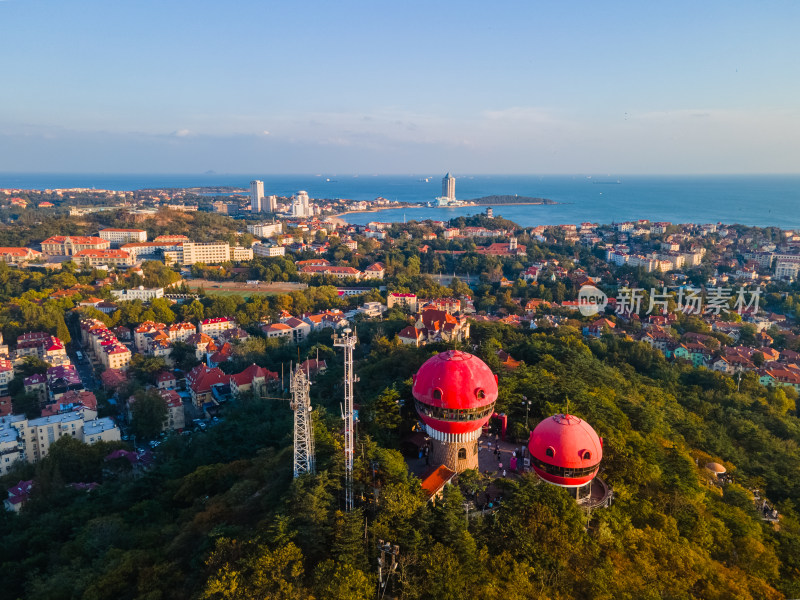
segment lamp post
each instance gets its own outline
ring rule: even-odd
[[[526,429],[529,429],[529,410],[531,403],[531,401],[527,399],[527,397],[523,395],[522,398],[522,404],[525,405],[526,411]]]

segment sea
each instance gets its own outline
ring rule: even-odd
[[[550,225],[590,222],[607,223],[638,219],[679,223],[721,223],[755,226],[775,226],[786,229],[800,228],[800,175],[627,176],[623,175],[585,175],[563,176],[537,175],[456,175],[456,197],[465,200],[492,195],[515,195],[550,199],[557,205],[494,205],[494,214],[511,220],[523,226]],[[229,186],[247,189],[251,179],[264,180],[265,193],[288,196],[305,189],[312,198],[372,200],[379,196],[397,202],[417,203],[421,206],[342,215],[342,219],[355,224],[364,224],[371,221],[394,222],[429,219],[446,221],[453,218],[484,212],[486,207],[429,208],[423,205],[441,194],[441,175],[343,175],[329,174],[307,175],[178,174],[128,175],[104,174],[22,174],[0,173],[0,188],[45,189],[78,187],[127,191],[141,189]]]

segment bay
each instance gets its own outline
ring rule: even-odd
[[[547,198],[559,204],[542,206],[520,205],[494,206],[494,213],[526,226],[590,222],[606,223],[637,219],[678,223],[737,223],[753,226],[776,226],[787,229],[800,228],[800,175],[653,176],[599,175],[552,176],[521,175],[456,175],[456,197],[464,200],[495,194],[506,194]],[[45,189],[79,187],[126,191],[150,188],[179,188],[213,186],[231,186],[246,189],[252,179],[264,180],[266,193],[288,196],[305,189],[312,198],[343,198],[355,200],[372,200],[379,196],[402,202],[425,203],[441,194],[441,174],[389,175],[353,175],[331,174],[302,175],[216,174],[95,174],[0,173],[0,188]],[[397,222],[415,219],[443,220],[484,211],[486,207],[461,207],[457,208],[410,208],[344,215],[342,219],[358,224],[374,221]]]

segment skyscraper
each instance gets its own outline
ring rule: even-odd
[[[262,212],[263,208],[262,201],[264,197],[264,186],[263,181],[257,180],[250,181],[251,212],[253,213]]]
[[[448,200],[455,200],[455,178],[449,174],[448,172],[442,181],[442,197]]]
[[[293,198],[291,210],[291,215],[297,217],[306,217],[311,216],[311,211],[309,205],[309,200],[307,192],[303,191],[298,191],[294,198]]]
[[[263,207],[269,212],[273,213],[277,212],[277,195],[270,195],[269,197],[265,197],[265,201]]]

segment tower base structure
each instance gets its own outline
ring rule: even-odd
[[[480,430],[462,434],[444,434],[426,426],[427,432],[431,439],[431,465],[444,465],[455,472],[459,473],[469,469],[479,469],[478,452],[478,439],[480,435]]]

